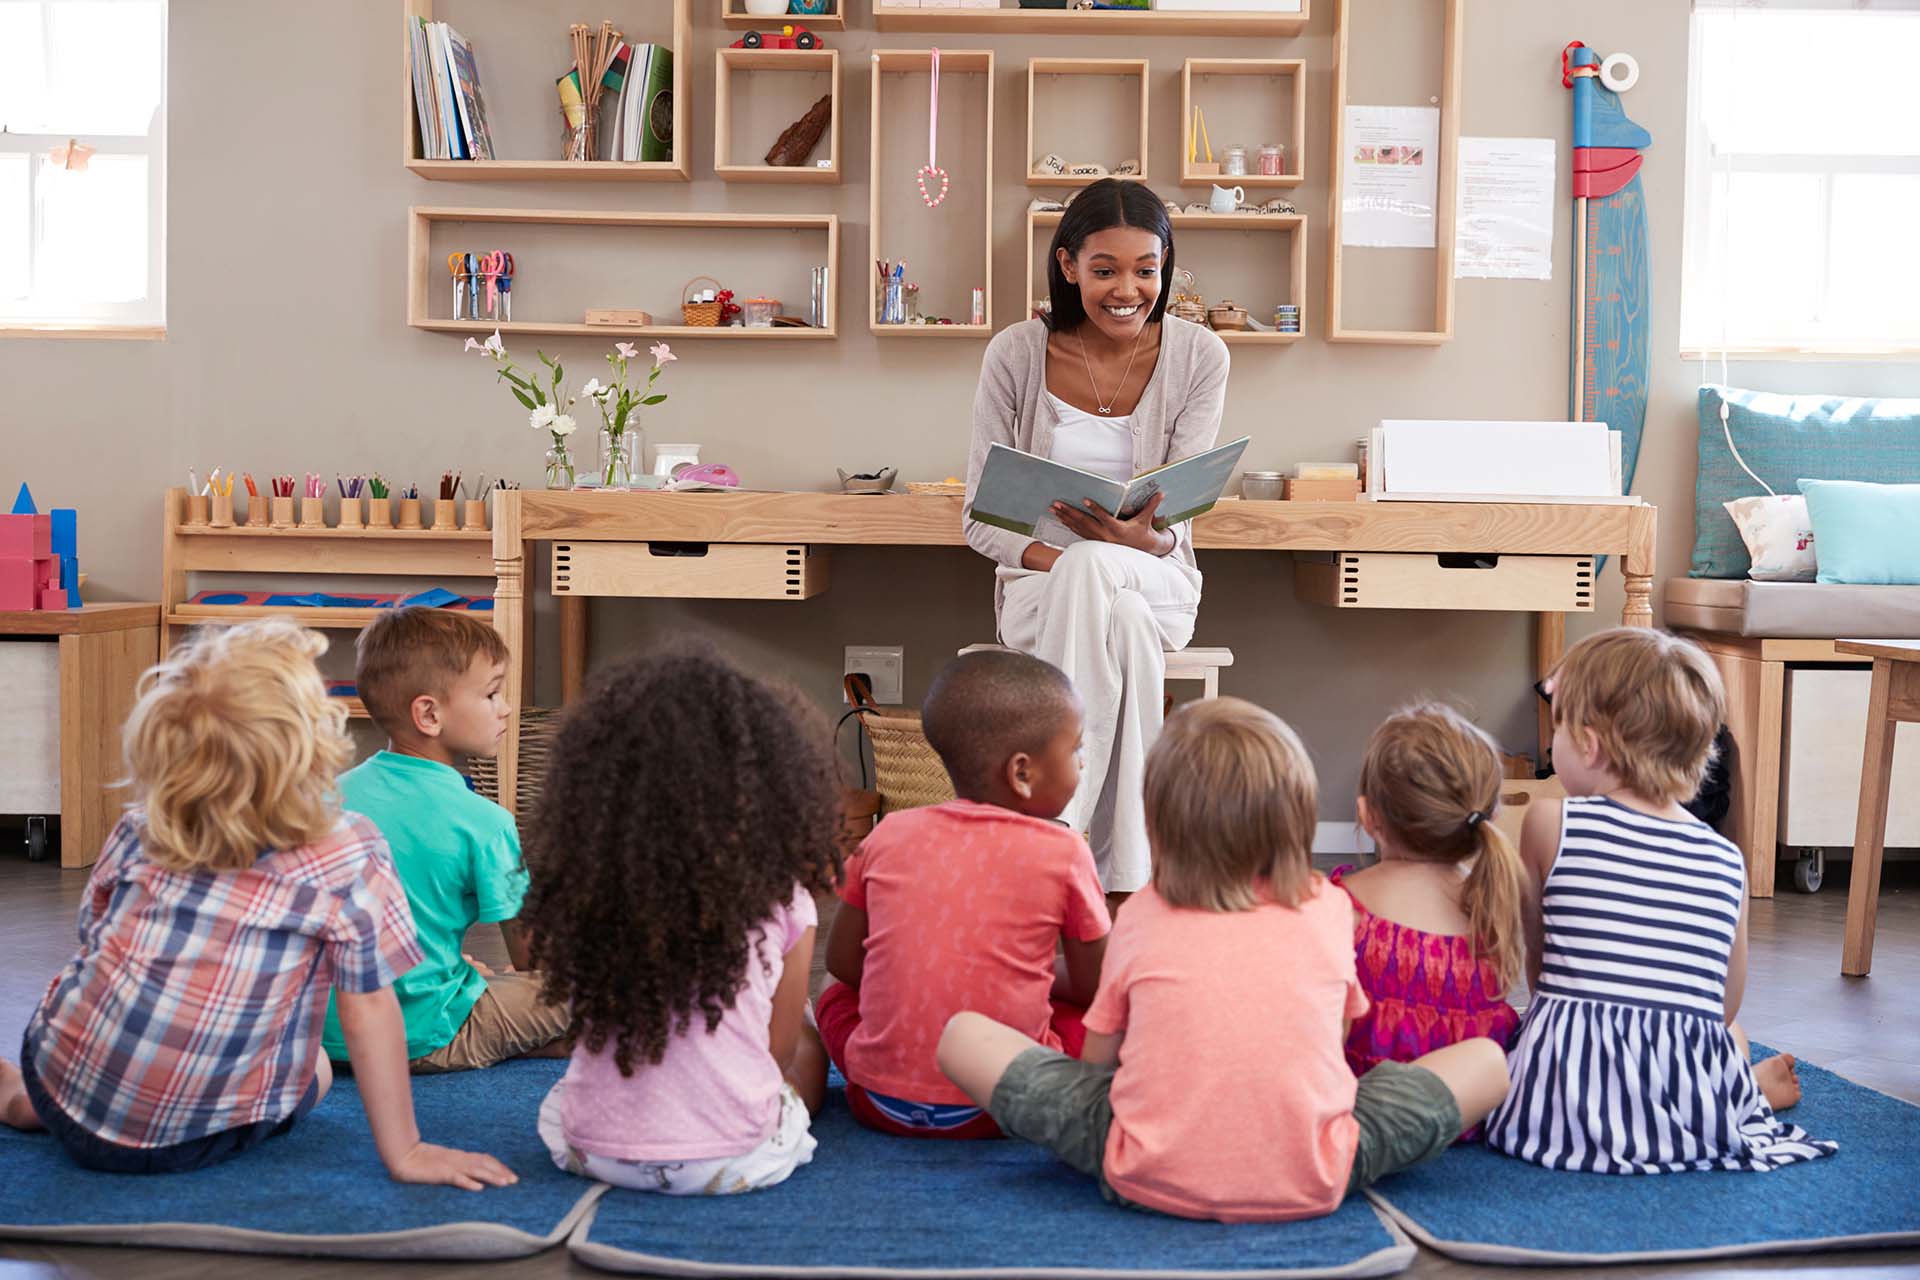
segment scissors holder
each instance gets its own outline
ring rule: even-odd
[[[356,496],[351,497],[343,496],[339,501],[337,528],[344,529],[358,530],[364,527],[364,509],[363,500]]]
[[[271,498],[271,527],[278,529],[286,529],[294,527],[294,498],[290,496],[276,496]]]
[[[442,498],[435,502],[431,527],[434,531],[453,531],[457,530],[456,513],[456,499]]]
[[[484,530],[489,526],[485,499],[469,499],[464,502],[463,527],[469,530]]]
[[[326,528],[324,506],[324,499],[316,497],[302,497],[300,501],[300,514],[299,527],[303,529]]]
[[[401,498],[398,503],[399,509],[397,528],[404,530],[422,530],[422,520],[421,499],[416,498]]]
[[[233,500],[231,494],[211,494],[210,502],[209,525],[214,528],[230,528],[235,526]]]
[[[202,527],[209,525],[210,515],[210,497],[201,493],[187,496],[184,521],[187,526]]]
[[[375,496],[367,499],[367,528],[372,529],[383,530],[392,528],[392,502],[389,497]]]
[[[249,494],[246,525],[252,528],[265,528],[269,526],[269,501],[267,497],[257,494]]]

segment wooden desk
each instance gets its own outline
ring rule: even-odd
[[[1872,679],[1841,970],[1844,975],[1865,976],[1870,973],[1896,728],[1900,722],[1920,722],[1920,641],[1904,640],[1839,640],[1833,646],[1839,653],[1872,659]]]
[[[532,542],[662,542],[828,546],[965,546],[961,496],[856,496],[827,493],[620,493],[526,490],[495,494],[494,564],[497,580],[494,621],[518,659],[509,663],[505,694],[516,715],[532,676],[532,636],[526,568]],[[1627,588],[1623,623],[1650,626],[1657,512],[1651,505],[1336,502],[1226,501],[1195,521],[1195,545],[1202,550],[1465,553],[1524,555],[1617,555]],[[569,699],[579,690],[586,654],[585,598],[562,596],[561,627],[563,691]],[[518,751],[516,724],[500,751],[500,803],[514,808]],[[1560,614],[1543,615],[1536,655],[1543,671],[1557,661],[1564,635]],[[955,637],[955,649],[976,637]]]
[[[138,678],[159,659],[159,603],[107,603],[86,605],[77,610],[0,613],[0,641],[57,644],[57,690],[59,802],[55,810],[61,817],[60,863],[67,868],[90,866],[120,813],[124,796],[110,788],[122,775],[121,729],[133,705]],[[17,776],[35,762],[7,760],[7,750],[21,750],[28,739],[24,733],[13,733],[0,749],[0,767]],[[51,709],[53,690],[41,691]]]

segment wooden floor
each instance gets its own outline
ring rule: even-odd
[[[1791,894],[1752,903],[1750,981],[1741,1020],[1755,1040],[1781,1046],[1864,1084],[1920,1104],[1920,875],[1920,863],[1889,866],[1881,899],[1874,972],[1869,979],[1841,978],[1839,961],[1846,889],[1845,864],[1829,864],[1828,884],[1817,896]],[[51,1247],[0,1241],[0,1280],[52,1280],[56,1277],[141,1277],[145,1280],[220,1280],[271,1273],[275,1280],[330,1280],[334,1277],[401,1277],[418,1280],[464,1277],[544,1277],[601,1275],[554,1251],[525,1260],[493,1264],[361,1263],[79,1246]],[[54,971],[71,954],[74,913],[85,875],[27,861],[10,852],[0,853],[0,955],[0,1055],[14,1058],[25,1021]],[[1739,1277],[1791,1275],[1797,1279],[1890,1280],[1920,1276],[1920,1250],[1881,1250],[1808,1259],[1764,1259],[1734,1264],[1636,1266],[1600,1269],[1619,1280],[1674,1276],[1735,1280]],[[1423,1250],[1405,1275],[1417,1280],[1465,1277],[1567,1277],[1595,1270],[1471,1267]],[[483,959],[505,961],[496,929],[477,929],[468,948]]]

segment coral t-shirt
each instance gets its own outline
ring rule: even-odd
[[[1330,1213],[1343,1200],[1357,1143],[1356,1082],[1343,1053],[1344,1024],[1370,1007],[1356,976],[1351,906],[1345,894],[1315,875],[1310,895],[1293,909],[1270,903],[1244,912],[1218,912],[1170,907],[1151,887],[1131,896],[1108,944],[1099,991],[1084,1021],[1092,1034],[1124,1034],[1110,1097],[1113,1117],[1102,1168],[1108,1183],[1125,1198],[1170,1214],[1231,1222],[1297,1219]]]
[[[869,921],[859,998],[861,1022],[846,1044],[847,1078],[870,1091],[922,1103],[966,1103],[970,1099],[939,1071],[935,1054],[940,1035],[954,1012],[977,1010],[1057,1050],[1061,1042],[1049,1025],[1056,944],[1060,937],[1089,942],[1105,936],[1112,926],[1090,849],[1079,835],[1056,823],[984,803],[959,800],[889,814],[847,865],[839,896],[849,905],[867,912]]]

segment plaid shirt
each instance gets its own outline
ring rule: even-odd
[[[28,1025],[22,1046],[47,1094],[68,1116],[102,1139],[136,1148],[166,1147],[247,1124],[291,1116],[313,1079],[328,988],[365,994],[387,986],[422,959],[410,912],[384,841],[372,823],[349,813],[328,837],[308,847],[266,852],[247,871],[171,871],[153,864],[142,853],[143,816],[137,810],[122,818],[106,842],[79,909],[79,952],[56,977]]]

